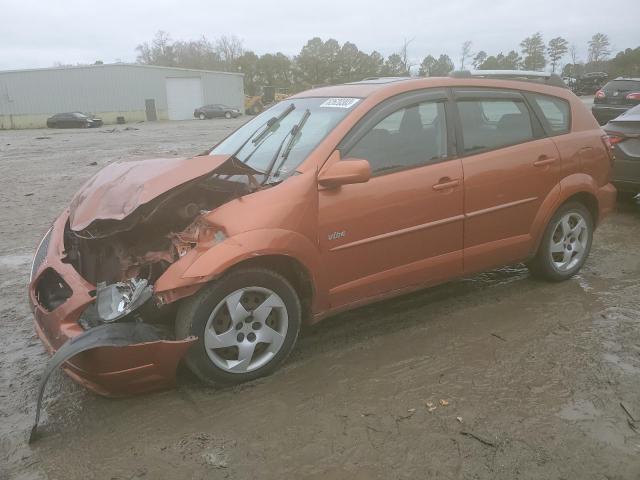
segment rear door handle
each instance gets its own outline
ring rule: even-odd
[[[557,161],[557,157],[548,157],[545,155],[541,155],[533,164],[534,166],[539,167],[546,166],[554,163]]]
[[[433,190],[440,191],[450,189],[455,187],[459,185],[460,181],[458,179],[454,180],[450,180],[449,178],[442,178],[439,183],[438,183],[432,186]]]

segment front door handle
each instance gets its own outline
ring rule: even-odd
[[[537,167],[541,167],[549,165],[554,163],[557,161],[557,157],[549,157],[545,155],[542,155],[532,164]]]
[[[432,188],[437,191],[447,190],[455,187],[459,185],[460,181],[457,179],[451,180],[450,178],[446,177],[441,179],[440,179],[439,183],[435,184]]]

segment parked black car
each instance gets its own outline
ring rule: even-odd
[[[89,115],[79,112],[68,112],[66,113],[62,113],[56,114],[48,118],[46,123],[48,128],[86,128],[99,127],[103,125],[103,121],[101,118]]]
[[[592,108],[592,112],[598,122],[602,125],[615,118],[634,106],[640,104],[640,78],[631,78],[619,77],[609,82],[596,92]]]
[[[194,110],[194,117],[201,119],[201,120],[219,117],[230,118],[234,118],[238,117],[241,113],[239,109],[234,108],[221,104],[210,104],[198,108]]]
[[[631,198],[640,193],[640,105],[637,105],[616,118],[608,122],[603,128],[607,134],[614,151],[615,159],[612,175],[612,182],[618,190],[619,196]]]
[[[603,72],[591,72],[582,75],[577,78],[572,89],[576,95],[591,95],[598,91],[608,80],[608,75]]]

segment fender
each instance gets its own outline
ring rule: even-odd
[[[309,274],[317,294],[314,299],[314,312],[316,302],[322,303],[326,290],[323,279],[316,273],[323,271],[320,267],[320,253],[317,245],[304,235],[293,231],[275,228],[266,228],[247,231],[228,238],[222,242],[204,251],[193,250],[180,260],[171,265],[157,281],[155,285],[155,292],[163,302],[169,303],[194,293],[204,284],[220,276],[230,268],[245,260],[267,255],[280,255],[293,258],[303,265]]]
[[[583,173],[575,173],[564,178],[552,189],[544,200],[540,207],[532,225],[531,234],[533,240],[530,255],[533,256],[537,251],[545,230],[551,218],[558,208],[572,196],[579,193],[586,193],[591,194],[598,202],[598,187],[593,177]]]

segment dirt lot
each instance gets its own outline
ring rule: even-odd
[[[229,478],[406,479],[429,478],[500,479],[638,479],[640,473],[640,205],[623,205],[596,233],[591,257],[580,276],[559,285],[533,281],[522,266],[502,269],[341,315],[304,332],[290,360],[273,376],[235,388],[218,390],[202,387],[187,371],[181,371],[177,390],[121,400],[108,400],[90,394],[59,373],[50,383],[43,422],[43,437],[30,448],[25,442],[33,417],[36,386],[48,357],[34,333],[25,294],[30,259],[36,243],[82,182],[104,165],[117,159],[196,154],[240,123],[241,119],[131,125],[132,129],[0,131],[1,198],[0,233],[0,478],[102,479]],[[635,425],[621,407],[621,401],[638,421]]]

